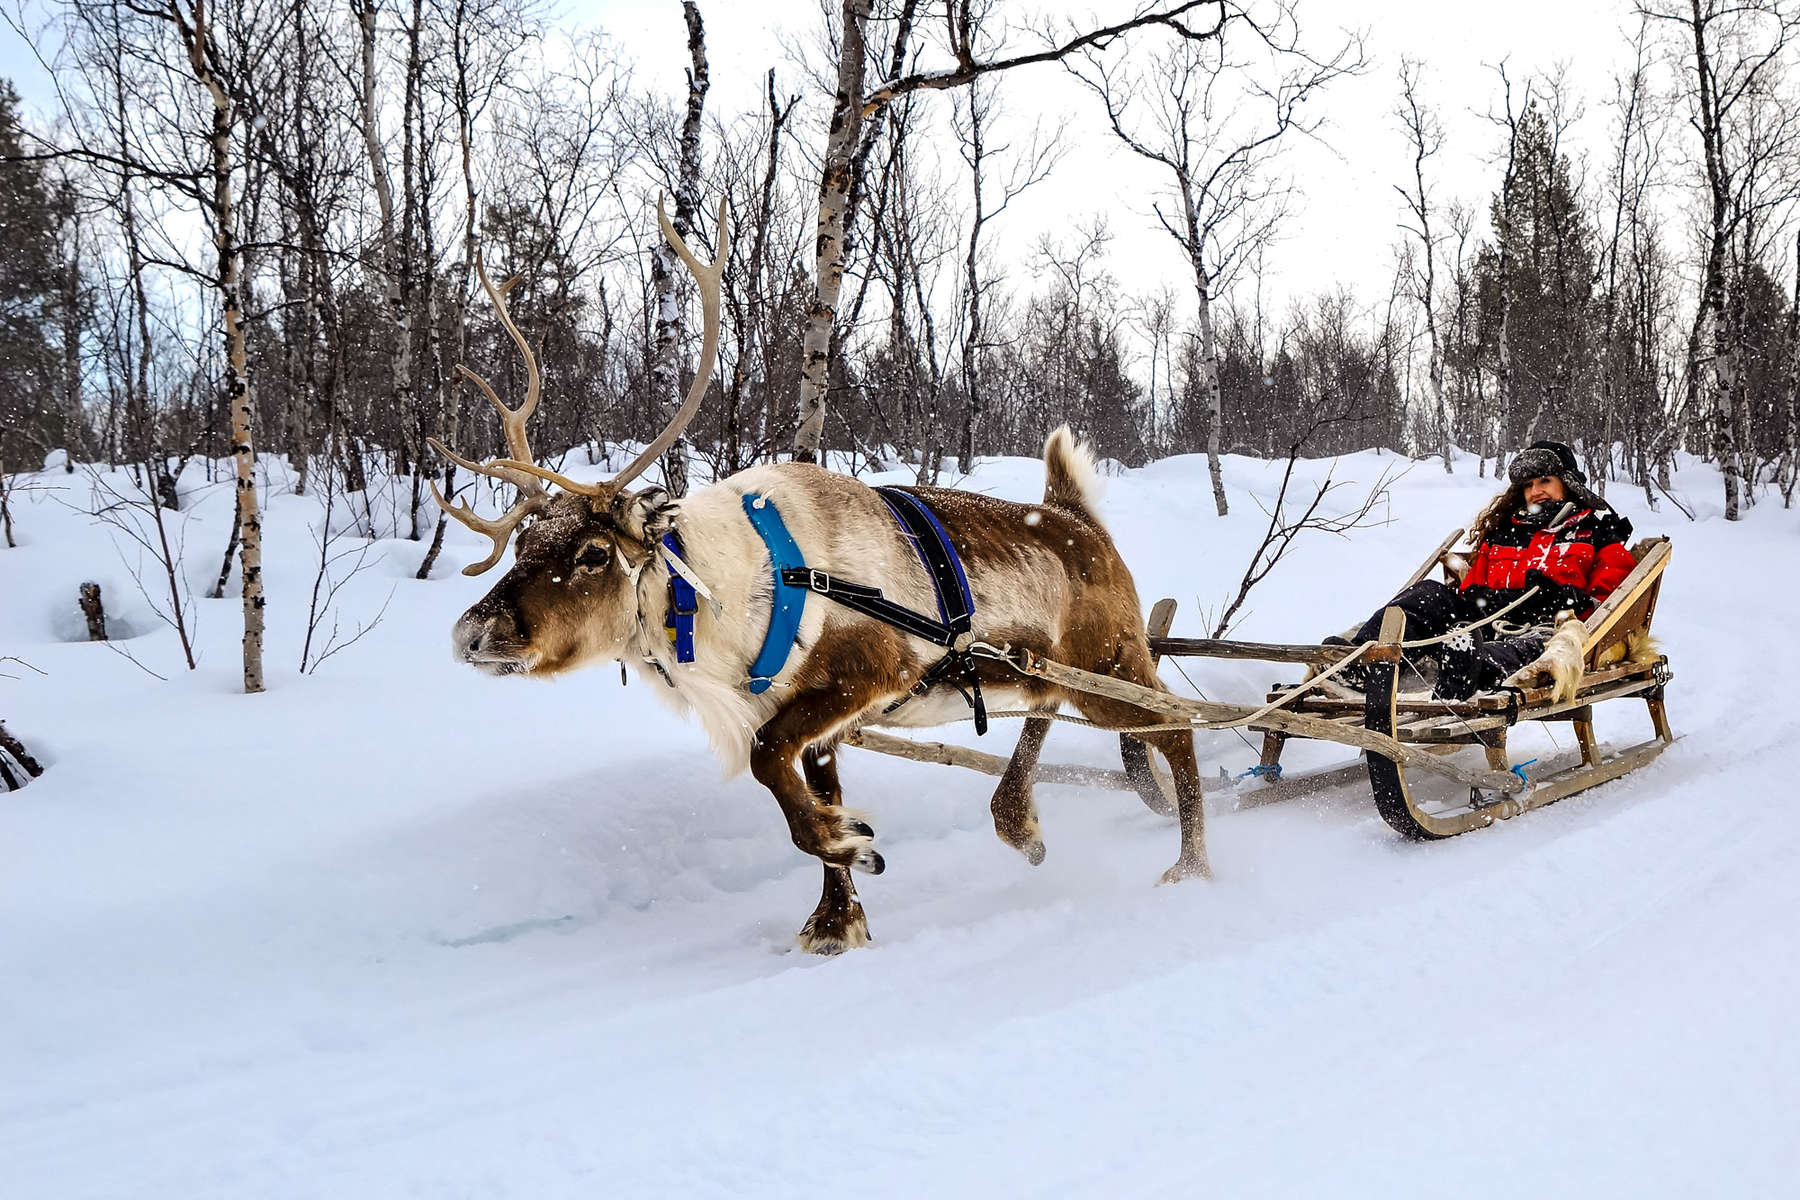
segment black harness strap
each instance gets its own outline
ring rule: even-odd
[[[973,603],[962,566],[945,530],[920,499],[902,490],[884,487],[875,489],[889,506],[918,553],[936,592],[940,617],[935,619],[885,598],[880,588],[845,581],[814,568],[789,568],[779,572],[783,585],[803,588],[948,650],[944,657],[922,674],[909,693],[883,711],[889,713],[941,683],[953,685],[973,709],[977,734],[986,734],[987,714],[976,671],[976,660],[971,652]]]
[[[886,599],[880,588],[845,581],[815,568],[785,568],[779,573],[783,585],[803,588],[940,646],[951,647],[956,635],[942,622]]]

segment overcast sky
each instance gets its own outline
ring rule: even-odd
[[[1494,187],[1497,132],[1481,116],[1496,103],[1498,81],[1490,66],[1504,60],[1516,80],[1563,63],[1588,112],[1576,131],[1575,145],[1592,147],[1598,165],[1605,155],[1612,74],[1629,59],[1629,35],[1637,28],[1628,0],[1514,0],[1503,6],[1447,0],[1384,0],[1360,5],[1301,0],[1307,40],[1320,49],[1342,42],[1341,23],[1348,20],[1364,31],[1372,68],[1362,77],[1336,82],[1323,98],[1331,120],[1322,137],[1330,146],[1296,143],[1283,165],[1299,182],[1305,196],[1288,236],[1267,258],[1278,293],[1309,293],[1347,282],[1371,301],[1387,288],[1402,201],[1393,188],[1411,172],[1410,152],[1393,113],[1400,59],[1411,55],[1427,62],[1422,93],[1438,109],[1446,132],[1444,149],[1433,162],[1437,201],[1458,197],[1482,203]],[[1012,254],[1025,255],[1039,230],[1059,228],[1087,211],[1110,213],[1116,271],[1134,287],[1161,277],[1189,287],[1173,242],[1156,228],[1149,204],[1161,179],[1153,168],[1121,149],[1098,117],[1091,97],[1064,78],[1060,67],[1044,66],[1018,71],[1005,82],[1005,104],[1014,118],[1069,113],[1076,148],[1053,181],[1009,210],[1005,245]],[[803,41],[817,23],[805,4],[701,2],[713,54],[714,104],[741,110],[759,103],[764,71],[783,62],[784,44]],[[607,28],[636,61],[645,82],[667,78],[680,87],[686,56],[678,0],[593,0],[568,6],[569,20]],[[1116,20],[1128,4],[1090,5],[1103,18]]]
[[[1339,24],[1350,20],[1365,32],[1372,65],[1363,77],[1335,82],[1323,99],[1331,122],[1321,133],[1327,147],[1299,142],[1285,158],[1284,168],[1298,180],[1304,197],[1285,238],[1269,255],[1270,290],[1278,296],[1327,290],[1343,281],[1373,302],[1387,288],[1401,207],[1393,187],[1410,173],[1409,151],[1392,112],[1397,96],[1396,74],[1403,55],[1424,59],[1423,97],[1438,109],[1447,135],[1444,150],[1432,164],[1438,202],[1457,197],[1481,203],[1493,188],[1497,132],[1480,116],[1495,104],[1497,81],[1490,67],[1505,58],[1516,79],[1564,62],[1588,110],[1573,143],[1604,160],[1611,75],[1628,57],[1628,31],[1636,27],[1627,0],[1513,0],[1505,5],[1466,4],[1453,0],[1386,0],[1358,5],[1302,0],[1303,25],[1310,43],[1321,50],[1342,40]],[[1004,101],[1013,121],[1070,115],[1073,150],[1054,179],[1008,211],[997,243],[1008,263],[1022,263],[1040,231],[1063,229],[1085,214],[1106,212],[1113,235],[1113,266],[1129,287],[1142,289],[1164,279],[1185,290],[1189,285],[1173,241],[1156,229],[1149,208],[1162,179],[1122,149],[1095,116],[1092,101],[1053,65],[1014,72],[1004,83]],[[763,75],[771,65],[797,87],[789,49],[812,36],[819,20],[812,4],[702,0],[714,82],[708,108],[721,115],[752,110],[761,104]],[[636,68],[639,86],[680,90],[687,58],[679,0],[573,0],[558,7],[557,23],[567,28],[603,28]],[[22,41],[10,30],[0,31],[0,70],[13,78],[30,108],[48,106],[51,91]],[[1098,3],[1083,7],[1115,20],[1129,5]],[[820,146],[822,128],[796,131]]]

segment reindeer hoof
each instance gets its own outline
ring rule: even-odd
[[[828,864],[850,868],[872,874],[880,874],[884,869],[884,861],[873,845],[874,831],[868,823],[836,807],[828,806],[820,809],[820,841],[812,846],[801,844],[802,849],[814,854]]]
[[[1211,879],[1213,875],[1208,864],[1203,860],[1194,860],[1182,859],[1166,871],[1159,880],[1159,885],[1171,884],[1194,878]]]
[[[871,940],[861,905],[856,905],[851,912],[822,915],[816,911],[799,933],[797,940],[801,949],[807,953],[830,956],[866,946]]]
[[[995,833],[1002,841],[1016,850],[1033,866],[1038,866],[1044,861],[1046,849],[1035,811],[1022,818],[1010,817],[997,812],[995,820]]]

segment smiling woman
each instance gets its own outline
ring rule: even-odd
[[[1589,489],[1572,450],[1561,442],[1539,441],[1515,455],[1508,468],[1509,486],[1486,506],[1469,531],[1477,552],[1457,587],[1430,579],[1413,584],[1382,607],[1349,638],[1325,639],[1339,644],[1376,640],[1386,607],[1397,607],[1407,615],[1407,640],[1437,638],[1465,625],[1474,629],[1417,651],[1420,660],[1436,660],[1435,697],[1460,700],[1494,687],[1539,656],[1552,635],[1559,613],[1585,617],[1629,574],[1635,564],[1625,545],[1632,525]],[[1346,672],[1355,683],[1361,676],[1354,664]]]

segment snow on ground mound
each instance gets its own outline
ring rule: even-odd
[[[1203,1189],[1225,1195],[1781,1194],[1800,1173],[1793,1130],[1800,1066],[1788,1010],[1800,976],[1790,915],[1800,903],[1800,836],[1783,804],[1800,759],[1800,713],[1765,698],[1800,660],[1789,632],[1799,519],[1765,504],[1737,526],[1717,520],[1714,477],[1693,466],[1680,475],[1698,524],[1613,488],[1638,530],[1677,539],[1657,625],[1676,672],[1669,712],[1683,740],[1642,773],[1447,844],[1405,845],[1378,821],[1363,787],[1241,812],[1219,795],[1208,833],[1216,882],[1152,888],[1176,852],[1176,830],[1123,793],[1040,787],[1049,860],[1034,870],[990,832],[985,778],[845,751],[846,797],[871,815],[889,872],[860,882],[876,946],[829,962],[789,951],[818,890],[818,868],[792,848],[773,800],[746,777],[722,782],[701,733],[604,668],[548,684],[483,678],[449,661],[449,623],[492,582],[456,574],[483,543],[455,526],[434,579],[412,579],[423,544],[384,539],[339,596],[345,628],[387,612],[370,634],[308,676],[298,674],[319,505],[278,487],[268,491],[269,693],[238,696],[238,601],[194,599],[200,670],[190,673],[85,503],[81,474],[25,477],[15,516],[24,546],[0,553],[0,651],[32,665],[0,664],[0,714],[51,769],[24,791],[0,797],[0,1147],[9,1197],[788,1196],[849,1189],[858,1195],[1135,1195]],[[1280,479],[1280,463],[1226,460],[1232,517],[1216,519],[1203,459],[1179,457],[1109,479],[1102,510],[1146,599],[1178,598],[1177,632],[1194,636],[1232,595]],[[1394,486],[1389,525],[1302,541],[1245,606],[1239,637],[1308,640],[1363,616],[1493,490],[1467,461],[1413,464]],[[231,491],[191,470],[183,482],[187,588],[203,598],[229,531]],[[65,610],[84,579],[100,578],[140,662],[70,636]],[[1170,681],[1222,700],[1255,698],[1292,667],[1187,662]],[[1040,463],[988,460],[963,486],[1018,500],[1042,494]],[[1059,725],[1045,760],[1114,764],[1112,736]],[[1206,776],[1255,762],[1255,746],[1227,731],[1199,737]],[[1406,462],[1373,451],[1299,472],[1368,484]],[[1642,737],[1642,705],[1611,704],[1598,714],[1603,741]],[[1342,757],[1329,747],[1295,745],[1296,764]],[[1559,747],[1531,732],[1520,756]]]

